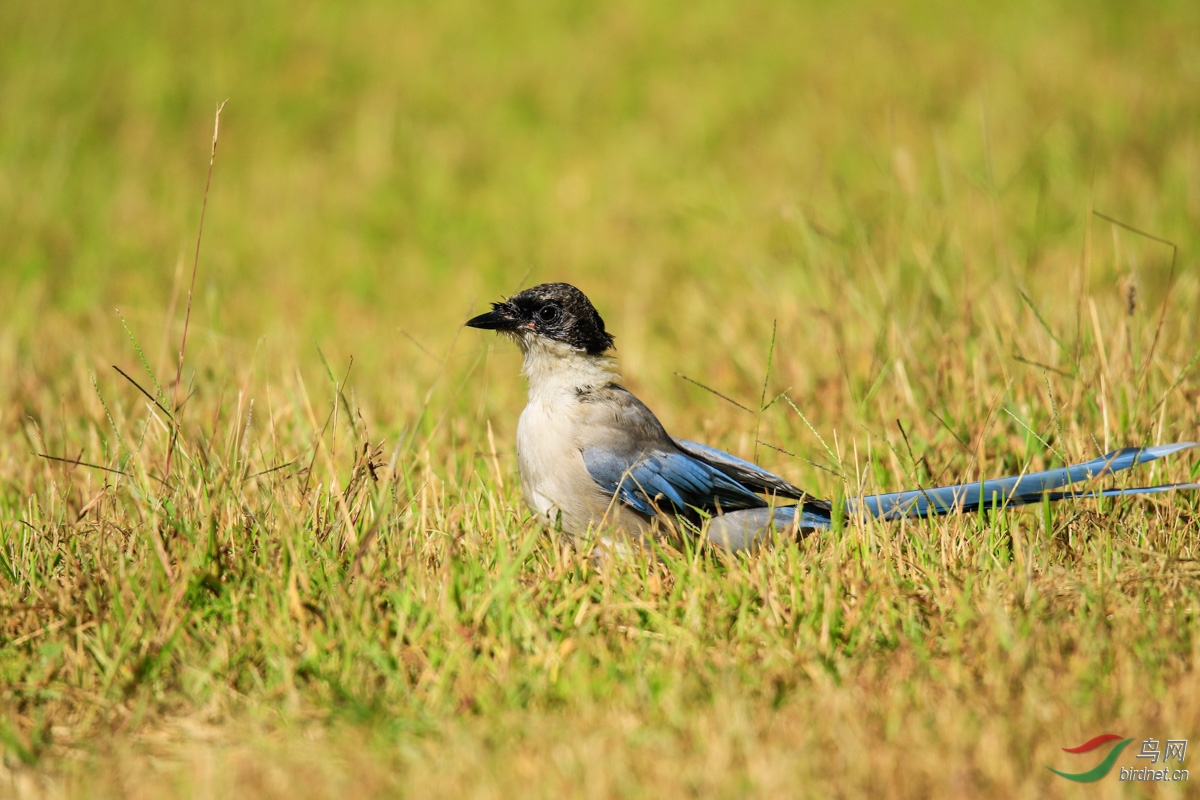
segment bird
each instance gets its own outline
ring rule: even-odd
[[[608,547],[670,542],[694,535],[730,553],[757,550],[778,534],[804,535],[833,527],[836,518],[921,518],[1012,507],[1045,501],[1149,494],[1178,489],[1198,489],[1200,482],[1073,492],[1062,488],[1200,446],[1194,442],[1123,448],[1082,463],[1055,469],[969,483],[850,498],[838,508],[757,465],[707,445],[670,436],[653,412],[622,384],[613,350],[615,340],[589,298],[575,286],[562,282],[539,284],[492,304],[492,310],[467,320],[466,327],[495,331],[516,341],[523,354],[522,371],[528,382],[528,402],[519,419],[516,437],[517,462],[524,500],[541,522],[560,529],[577,541]]]

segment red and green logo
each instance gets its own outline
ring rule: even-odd
[[[1109,752],[1100,763],[1093,768],[1084,772],[1076,773],[1069,773],[1047,767],[1052,772],[1071,781],[1083,783],[1097,781],[1106,776],[1111,770],[1120,754],[1134,739],[1122,737],[1114,734],[1105,734],[1094,737],[1078,747],[1062,748],[1065,752],[1076,754],[1089,753],[1113,741],[1119,742]]]

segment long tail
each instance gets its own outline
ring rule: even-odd
[[[978,511],[982,508],[1009,508],[1048,500],[1055,501],[1072,498],[1092,498],[1151,494],[1177,489],[1198,489],[1200,483],[1186,482],[1146,487],[1118,488],[1076,492],[1058,490],[1071,484],[1117,472],[1200,445],[1192,441],[1142,448],[1124,448],[1090,461],[1057,469],[972,483],[925,489],[917,489],[847,500],[845,508],[849,515],[861,513],[883,519],[937,516]]]
[[[863,515],[888,520],[977,512],[982,508],[1008,508],[1049,500],[1079,499],[1153,494],[1178,489],[1200,489],[1199,482],[1184,482],[1145,487],[1115,488],[1074,492],[1061,489],[1078,482],[1111,474],[1185,450],[1200,447],[1200,443],[1181,442],[1144,448],[1124,448],[1090,461],[1057,469],[977,482],[846,499],[844,507],[848,517]],[[768,538],[772,529],[785,530],[797,525],[801,530],[829,529],[833,522],[826,506],[802,505],[740,510],[713,517],[709,522],[708,537],[711,542],[729,550],[755,549]]]

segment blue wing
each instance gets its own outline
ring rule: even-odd
[[[1110,474],[1200,445],[1191,441],[1143,448],[1125,448],[1087,462],[1057,469],[972,483],[925,489],[918,489],[846,500],[846,509],[849,514],[863,513],[883,519],[936,516],[954,513],[978,511],[982,508],[1005,508],[1040,502],[1044,499],[1054,501],[1071,498],[1087,498],[1147,494],[1179,489],[1200,488],[1198,483],[1178,483],[1150,487],[1118,488],[1083,492],[1055,491],[1073,483]]]
[[[760,493],[773,494],[779,497],[794,499],[805,499],[809,496],[802,490],[792,484],[754,464],[712,447],[688,440],[676,440],[675,444],[682,450],[693,457],[724,473],[746,487]]]
[[[590,476],[606,491],[614,494],[624,503],[644,514],[653,515],[660,511],[671,513],[687,513],[689,509],[700,509],[712,515],[721,511],[765,507],[767,502],[753,490],[712,465],[681,451],[654,450],[630,457],[599,447],[589,447],[581,451]]]

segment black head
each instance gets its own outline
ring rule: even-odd
[[[593,355],[601,354],[613,346],[613,337],[605,331],[604,322],[586,296],[578,289],[566,283],[546,283],[527,289],[501,302],[493,303],[493,310],[468,320],[466,326],[502,332],[521,338],[532,334],[569,345]]]

